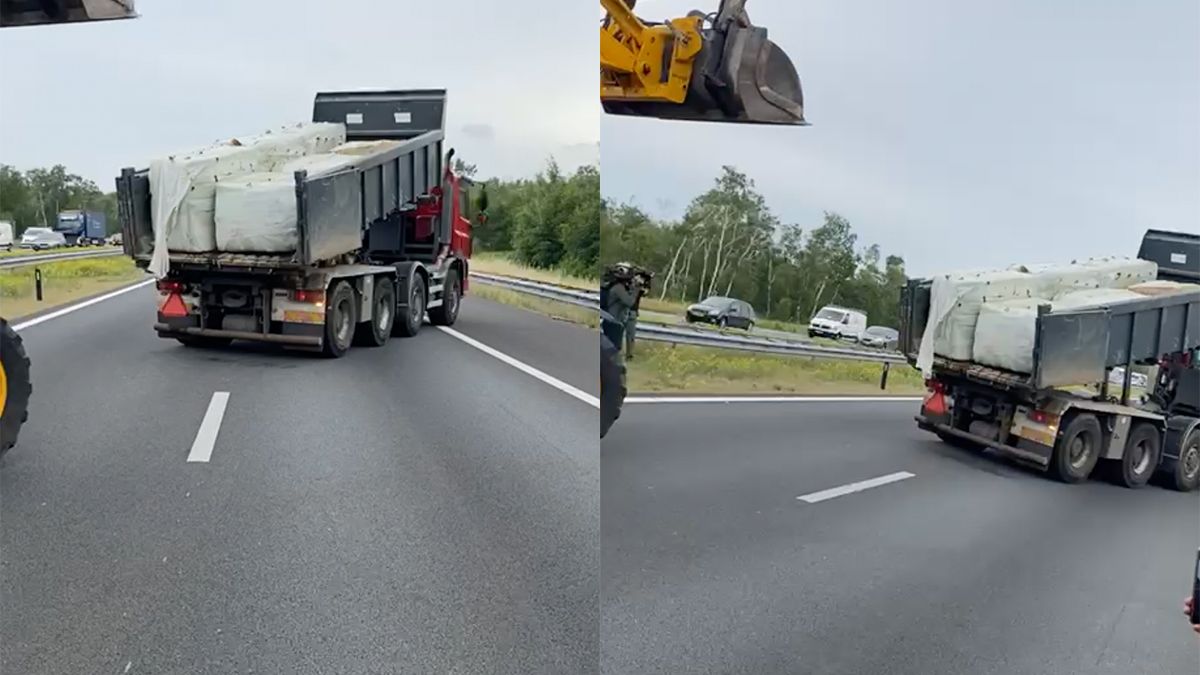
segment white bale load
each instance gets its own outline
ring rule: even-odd
[[[294,171],[307,170],[311,176],[318,176],[349,167],[351,163],[347,158],[333,153],[324,153],[293,158],[281,164],[276,172],[247,175],[224,181],[216,187],[214,228],[217,249],[226,252],[259,253],[285,253],[295,251],[298,246],[296,189],[294,179]]]
[[[1039,295],[1052,298],[1076,291],[1111,288],[1127,288],[1135,284],[1154,280],[1157,274],[1157,264],[1139,259],[1112,257],[1110,258],[1097,258],[1066,264],[1037,265],[1029,268],[1030,272],[1039,278]]]
[[[1144,297],[1130,290],[1113,288],[1094,288],[1065,293],[1053,300],[1043,299],[1034,299],[987,303],[982,306],[978,315],[974,340],[972,361],[985,365],[1025,374],[1031,373],[1033,369],[1033,354],[1036,331],[1037,308],[1042,304],[1049,304],[1052,310],[1074,309],[1097,306]]]
[[[1033,298],[1038,287],[1034,275],[1016,270],[995,270],[997,271],[957,273],[939,276],[932,283],[929,314],[918,355],[917,366],[927,377],[931,372],[935,354],[955,360],[968,360],[972,358],[976,327],[981,307],[987,302],[998,302]]]
[[[1000,343],[1007,339],[1030,341],[1037,303],[1056,302],[1068,295],[1090,290],[1123,289],[1155,280],[1157,273],[1157,264],[1145,260],[1113,257],[1092,259],[1066,264],[1019,265],[1002,271],[955,273],[935,278],[931,290],[930,310],[924,334],[920,348],[916,365],[927,377],[931,374],[934,355],[961,361],[974,361],[1021,372],[1020,368],[1031,368],[1031,356],[1026,357],[1022,341],[1007,347]],[[976,344],[981,334],[989,340],[981,350],[986,361],[979,361]],[[984,307],[988,313],[982,330],[978,327]],[[997,307],[987,307],[993,303],[1007,303]],[[996,338],[989,335],[993,331],[1000,331]]]
[[[981,364],[1022,373],[1032,373],[1036,318],[1039,305],[1051,303],[1046,298],[1036,298],[988,303],[981,307],[976,325],[976,332],[973,345],[973,360]]]
[[[210,252],[218,248],[215,226],[215,202],[218,183],[246,175],[273,171],[283,162],[310,154],[327,151],[345,142],[345,128],[342,124],[324,123],[307,123],[275,129],[248,137],[221,142],[190,152],[173,155],[151,161],[149,177],[152,202],[151,217],[155,233],[155,248],[148,270],[161,278],[169,268],[168,250],[197,253]]]

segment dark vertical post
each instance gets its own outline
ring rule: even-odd
[[[34,276],[35,280],[35,284],[36,300],[40,303],[43,299],[43,291],[42,274],[40,268],[35,268],[35,272]]]
[[[880,386],[881,391],[886,389],[887,380],[890,368],[890,362],[884,362],[881,375]]]

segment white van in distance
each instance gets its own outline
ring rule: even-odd
[[[0,250],[11,251],[14,244],[14,227],[12,223],[4,220],[0,220]]]
[[[867,326],[867,317],[865,312],[853,309],[830,305],[819,310],[810,321],[808,332],[809,337],[819,336],[840,339],[850,339],[858,343]]]

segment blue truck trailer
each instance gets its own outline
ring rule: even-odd
[[[68,245],[75,246],[104,245],[107,237],[106,217],[104,213],[100,212],[77,210],[69,210],[59,212],[54,230],[64,235]]]

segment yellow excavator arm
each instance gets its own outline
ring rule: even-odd
[[[781,48],[767,38],[767,29],[753,25],[745,11],[745,0],[721,0],[718,11],[709,15],[695,9],[685,16],[660,23],[646,22],[633,12],[635,0],[599,0],[606,14],[600,30],[601,102],[607,113],[685,120],[767,124],[805,125],[801,84],[791,60]]]

